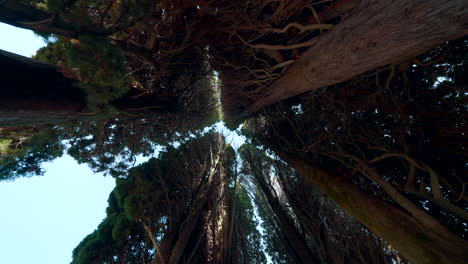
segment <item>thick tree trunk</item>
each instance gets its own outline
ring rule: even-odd
[[[73,85],[73,81],[63,76],[59,71],[57,66],[41,62],[25,57],[4,51],[0,50],[0,77],[1,81],[0,90],[0,126],[14,126],[24,124],[52,123],[66,120],[82,118],[86,116],[82,112],[86,107],[85,93],[77,87]]]
[[[316,89],[345,81],[353,77],[381,66],[402,61],[413,58],[446,41],[462,37],[468,33],[467,1],[461,0],[397,0],[393,1],[383,0],[361,0],[359,4],[353,9],[328,33],[322,37],[305,53],[294,63],[282,77],[273,83],[265,95],[246,108],[244,115],[248,115],[276,102]]]
[[[22,99],[15,100],[0,98],[0,126],[13,126],[61,122],[69,120],[73,120],[86,118],[88,115],[82,111],[86,105],[78,102],[68,101]]]
[[[170,256],[166,263],[171,264],[175,264],[179,263],[180,259],[184,253],[187,243],[192,235],[193,230],[195,229],[196,225],[199,221],[200,216],[202,209],[205,204],[206,192],[201,195],[199,194],[189,215],[184,221],[181,228],[178,232],[179,235],[177,241],[171,250]]]
[[[270,189],[264,180],[260,178],[261,176],[256,176],[259,186],[262,190],[266,197],[268,202],[279,221],[283,230],[285,236],[288,241],[289,245],[293,252],[300,261],[304,264],[315,263],[319,263],[319,259],[315,257],[308,247],[304,238],[298,231],[282,207],[277,198],[273,196]]]
[[[211,210],[215,212],[219,211],[220,212],[217,218],[214,218],[215,230],[214,229],[215,237],[215,255],[213,263],[220,264],[228,264],[225,260],[228,255],[229,248],[227,248],[229,232],[229,208],[228,185],[228,178],[223,167],[220,167],[220,183],[217,189],[218,193],[219,194],[212,199],[212,206]]]
[[[194,200],[193,200],[189,214],[182,224],[177,241],[171,251],[170,257],[168,259],[167,264],[178,264],[182,256],[192,234],[196,226],[196,224],[200,222],[199,220],[203,210],[207,202],[207,199],[210,193],[214,192],[216,187],[218,187],[214,182],[214,177],[217,172],[218,164],[221,155],[220,151],[212,157],[211,166],[203,173],[207,173],[206,179],[202,178],[202,185],[199,189]]]
[[[308,181],[317,187],[326,195],[338,203],[343,208],[375,234],[385,240],[403,256],[407,258],[410,262],[418,264],[465,263],[468,258],[468,243],[455,235],[445,228],[440,225],[435,231],[435,227],[428,227],[401,209],[395,207],[364,192],[354,185],[339,177],[325,172],[315,168],[304,162],[282,154],[281,156],[303,176]]]
[[[46,123],[55,123],[63,121],[88,118],[96,114],[88,112],[85,92],[72,83],[77,81],[63,75],[64,70],[57,66],[8,52],[0,49],[0,78],[1,82],[0,89],[0,126],[10,126]],[[177,110],[177,96],[162,96],[158,94],[148,94],[140,97],[137,91],[129,91],[126,95],[109,103],[120,112],[136,115],[146,112],[164,112]]]
[[[25,3],[17,0],[4,0],[0,2],[0,22],[8,24],[13,26],[36,31],[70,37],[75,37],[76,33],[72,26],[58,16],[54,16],[31,6],[29,6]]]
[[[233,240],[234,229],[236,217],[235,218],[236,212],[236,204],[237,196],[236,198],[237,179],[237,175],[235,178],[233,190],[233,195],[231,196],[227,196],[227,200],[228,204],[227,208],[229,209],[229,204],[231,209],[230,216],[228,213],[227,218],[226,235],[224,241],[223,257],[224,263],[228,264],[232,263],[232,255],[233,257],[231,250],[233,246],[232,246],[234,241]]]

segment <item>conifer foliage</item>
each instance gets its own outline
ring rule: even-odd
[[[351,263],[461,263],[467,260],[468,216],[466,134],[467,70],[466,1],[420,0],[339,0],[333,1],[309,0],[212,0],[107,0],[0,0],[0,21],[19,27],[36,30],[49,44],[37,52],[34,60],[0,52],[0,62],[8,66],[1,73],[6,86],[0,97],[0,123],[10,127],[0,128],[0,174],[2,180],[43,173],[39,164],[61,155],[68,144],[68,154],[96,171],[105,172],[117,178],[117,186],[110,196],[106,219],[73,252],[73,263],[227,263]],[[250,141],[236,152],[221,135],[206,128],[222,118],[233,128],[242,122],[242,132]],[[134,168],[137,155],[151,156],[162,145],[166,146],[158,157]],[[14,124],[33,123],[33,127],[12,128]]]

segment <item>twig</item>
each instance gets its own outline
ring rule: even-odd
[[[330,29],[335,25],[331,24],[316,24],[306,25],[302,25],[298,23],[290,23],[283,28],[281,29],[274,29],[276,28],[271,29],[272,32],[279,33],[284,33],[288,31],[291,27],[294,27],[300,30],[301,33],[305,31],[321,29],[320,30],[326,29]]]
[[[259,49],[280,50],[287,50],[299,48],[308,47],[312,45],[318,38],[318,37],[312,39],[302,43],[297,44],[285,45],[281,45],[261,44],[251,44],[249,43],[237,33],[234,34],[240,39],[243,44],[250,47]]]

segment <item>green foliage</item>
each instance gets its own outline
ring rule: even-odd
[[[65,3],[66,0],[47,0],[46,7],[47,5],[47,10],[52,13],[54,13],[62,11],[64,9]]]
[[[71,67],[70,63],[66,55],[67,51],[73,48],[71,42],[64,38],[60,37],[54,41],[47,42],[47,46],[40,48],[32,58],[45,62],[57,65],[64,67]],[[45,38],[50,39],[50,35],[46,34],[42,34],[41,37]]]
[[[74,158],[80,163],[85,163],[96,172],[101,172],[112,175],[114,177],[121,177],[127,175],[130,168],[134,166],[136,156],[140,155],[145,157],[149,157],[155,154],[156,149],[164,149],[176,142],[181,143],[199,135],[204,131],[203,117],[195,120],[191,119],[187,120],[187,116],[182,116],[178,113],[168,113],[157,115],[143,115],[133,118],[122,115],[113,118],[98,120],[75,121],[73,127],[68,129],[71,146],[68,150],[68,154]]]
[[[162,197],[162,193],[159,187],[158,181],[154,177],[153,171],[155,170],[154,166],[158,166],[156,160],[152,159],[145,164],[145,166],[140,166],[133,169],[130,172],[131,177],[117,179],[116,195],[119,204],[124,210],[127,217],[131,219],[140,219],[145,216],[144,212],[149,208],[156,208]]]
[[[107,38],[103,37],[87,35],[82,35],[76,40],[71,40],[66,38],[60,37],[55,41],[48,43],[48,45],[38,50],[34,58],[46,62],[58,65],[77,72],[75,78],[81,79],[77,85],[87,94],[87,101],[89,106],[92,111],[103,112],[113,111],[109,103],[125,94],[128,90],[128,73],[126,65],[126,59],[120,48],[110,43]]]
[[[73,264],[98,263],[104,263],[108,260],[110,260],[109,255],[113,254],[113,249],[114,241],[112,241],[112,231],[117,219],[114,217],[107,217],[98,227],[98,229],[84,239],[73,252]]]
[[[140,263],[143,257],[150,261],[154,256],[153,247],[143,227],[143,223],[152,227],[156,237],[164,236],[168,229],[167,225],[170,221],[174,226],[174,233],[180,229],[176,226],[181,224],[185,217],[190,214],[192,198],[198,189],[192,185],[192,180],[197,181],[201,178],[191,179],[192,175],[201,175],[198,167],[206,158],[202,153],[216,152],[217,142],[216,134],[208,133],[203,136],[181,144],[178,148],[171,148],[161,153],[158,159],[151,159],[139,166],[132,168],[125,177],[121,177],[117,179],[115,188],[110,195],[108,201],[107,216],[92,236],[84,239],[80,245],[74,250],[73,263],[104,263],[111,260],[121,263]],[[179,170],[175,170],[176,164],[183,164]]]
[[[153,254],[150,251],[151,247],[146,238],[145,232],[138,220],[145,216],[144,211],[155,210],[161,198],[158,196],[156,187],[157,179],[152,177],[157,161],[153,159],[148,162],[131,170],[127,178],[121,178],[117,179],[116,186],[109,196],[108,203],[108,207],[106,210],[107,216],[94,232],[86,237],[73,251],[73,264],[104,263],[111,261],[115,261],[129,263],[139,263],[143,257],[147,259]]]
[[[0,180],[13,180],[19,177],[30,177],[36,175],[43,175],[45,171],[41,168],[41,164],[59,157],[63,154],[64,146],[61,141],[63,136],[60,132],[49,126],[44,127],[9,129],[0,130]]]
[[[141,241],[144,237],[144,231],[138,222],[128,219],[123,212],[123,208],[118,207],[116,204],[115,190],[109,195],[109,206],[107,209],[107,216],[94,232],[84,238],[81,242],[73,251],[73,259],[72,264],[98,264],[112,262],[116,260],[127,263],[138,263],[142,256],[148,257],[150,254],[148,245],[144,244],[145,240]],[[118,258],[127,253],[130,255],[123,259]]]
[[[87,93],[88,103],[91,109],[108,109],[109,102],[120,97],[127,92],[127,77],[126,60],[119,48],[113,45],[106,39],[102,37],[90,36],[83,35],[79,37],[79,44],[67,50],[66,54],[69,64],[79,69],[83,81],[78,85]]]
[[[233,181],[235,180],[236,176],[237,168],[236,169],[237,165],[236,158],[237,160],[237,155],[233,147],[229,144],[228,143],[225,149],[225,153],[224,157],[225,157],[224,163],[226,171],[228,178],[232,183],[233,186]]]
[[[119,217],[117,221],[112,230],[112,239],[116,242],[118,246],[123,246],[123,245],[130,236],[133,230],[135,223],[127,218],[128,217]]]

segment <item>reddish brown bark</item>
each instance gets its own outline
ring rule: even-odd
[[[272,84],[267,93],[247,107],[245,115],[253,113],[264,107],[274,103],[312,90],[342,82],[363,73],[381,66],[402,61],[413,58],[446,41],[462,37],[468,33],[467,2],[462,0],[447,1],[443,0],[398,0],[394,1],[380,0],[361,0],[359,4],[346,15],[342,17],[341,22],[322,37],[299,59],[293,64],[283,76]]]
[[[6,100],[0,99],[0,125],[5,126],[15,126],[23,124],[30,124],[53,123],[69,120],[80,119],[88,116],[82,111],[85,107],[85,105],[78,102],[57,101],[51,100],[27,100],[29,99],[15,100],[8,99]]]
[[[375,234],[385,240],[403,256],[413,263],[435,264],[446,263],[464,263],[468,257],[468,244],[463,240],[452,233],[447,229],[441,226],[436,227],[432,226],[426,226],[424,223],[413,217],[400,208],[395,207],[366,193],[351,183],[340,177],[325,172],[315,168],[304,162],[282,154],[282,157],[292,166],[308,181],[317,187],[326,195],[338,203],[343,208]]]

